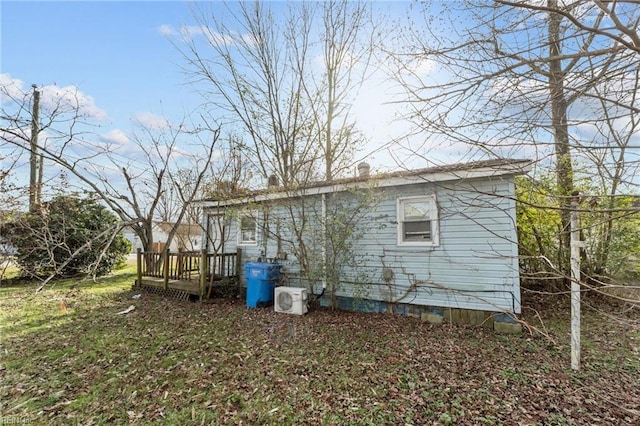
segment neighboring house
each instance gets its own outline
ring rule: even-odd
[[[25,213],[21,212],[12,210],[0,210],[0,263],[4,264],[3,263],[6,259],[10,258],[18,254],[18,250],[13,246],[6,241],[3,236],[5,223],[9,222],[18,218]]]
[[[277,258],[284,266],[287,285],[306,287],[314,294],[322,294],[321,304],[361,310],[390,311],[411,314],[442,313],[444,307],[491,312],[521,313],[521,306],[516,223],[514,177],[529,171],[530,161],[501,159],[435,167],[370,176],[365,165],[359,177],[328,182],[316,182],[294,191],[273,187],[233,200],[202,200],[203,219],[211,244],[206,245],[207,251],[232,252],[242,248],[242,262]]]
[[[201,250],[201,243],[202,231],[199,224],[180,224],[169,247],[171,252],[186,251],[197,251]],[[154,251],[161,251],[165,249],[169,234],[174,224],[173,222],[161,221],[154,221],[152,229],[153,233]],[[134,252],[139,248],[144,249],[139,238],[130,227],[125,227],[122,232],[125,237],[131,242],[133,247],[132,251]]]

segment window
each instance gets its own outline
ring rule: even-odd
[[[255,217],[244,215],[239,217],[239,239],[238,243],[245,245],[257,245],[257,222]]]
[[[438,222],[436,201],[434,196],[421,196],[419,197],[408,197],[398,199],[398,245],[434,246],[438,244]]]

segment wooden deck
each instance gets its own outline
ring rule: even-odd
[[[168,251],[158,252],[143,252],[139,250],[137,254],[137,278],[135,286],[152,292],[186,298],[192,295],[198,296],[201,300],[207,298],[211,295],[214,288],[232,283],[236,283],[240,275],[240,253],[228,253],[186,252],[172,253]]]
[[[152,277],[143,277],[141,283],[143,286],[156,287],[162,289],[170,289],[182,291],[186,292],[193,295],[200,295],[200,287],[199,280],[169,280],[166,286],[165,285],[164,279],[160,278]]]

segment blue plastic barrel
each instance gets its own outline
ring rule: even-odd
[[[252,308],[261,307],[265,307],[273,304],[274,296],[274,289],[277,282],[280,278],[280,274],[282,266],[281,264],[258,262],[250,262],[245,264],[245,275],[247,282],[246,303],[248,307]]]

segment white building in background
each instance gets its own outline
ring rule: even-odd
[[[201,250],[201,246],[202,230],[199,224],[179,224],[178,229],[169,247],[171,252],[186,251],[197,251]],[[169,234],[172,228],[175,224],[174,222],[160,221],[154,221],[152,230],[153,230],[154,251],[161,251],[165,249]],[[139,238],[130,227],[123,228],[123,234],[131,243],[133,247],[132,252],[136,252],[138,248],[145,250]]]

